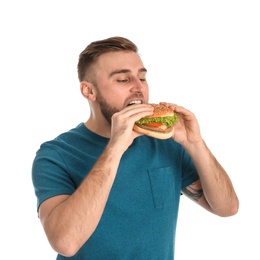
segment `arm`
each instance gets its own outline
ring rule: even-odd
[[[94,231],[101,217],[109,195],[113,183],[115,178],[117,169],[122,153],[117,147],[112,147],[108,146],[104,151],[92,169],[75,192],[70,196],[66,195],[62,195],[51,198],[42,203],[39,210],[39,215],[46,234],[50,243],[54,250],[63,255],[68,256],[73,256],[91,235]]]
[[[74,255],[93,233],[97,226],[101,218],[115,178],[121,157],[132,142],[139,135],[132,130],[134,122],[141,117],[152,113],[153,109],[149,106],[140,105],[127,108],[115,114],[112,119],[111,136],[109,143],[95,164],[75,192],[71,195],[62,195],[50,198],[42,203],[39,209],[39,216],[49,241],[54,250],[60,254],[66,256],[70,256]]]
[[[231,181],[227,173],[220,164],[208,148],[201,136],[199,126],[195,115],[186,109],[176,105],[164,103],[172,108],[178,113],[179,121],[175,127],[174,140],[180,143],[189,154],[193,161],[198,172],[200,179],[184,189],[183,188],[183,193],[203,207],[213,213],[220,216],[230,216],[236,214],[239,206],[239,202]]]
[[[239,202],[231,181],[229,177],[226,172],[213,155],[207,147],[204,141],[190,146],[185,147],[192,159],[199,174],[200,180],[199,180],[185,188],[183,191],[183,193],[203,207],[213,213],[223,217],[230,216],[236,214],[238,210],[238,206]]]

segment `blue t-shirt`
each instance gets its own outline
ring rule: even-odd
[[[57,259],[119,260],[153,260],[174,260],[174,253],[175,235],[181,190],[198,179],[198,175],[191,159],[182,146],[170,139],[160,140],[146,136],[142,136],[135,139],[121,159],[117,174],[101,219],[95,231],[74,257],[67,258],[57,254]],[[82,122],[75,128],[58,136],[53,140],[43,143],[37,152],[32,167],[32,179],[37,199],[37,210],[43,201],[51,197],[63,194],[71,194],[75,191],[98,158],[103,151],[109,140],[89,131]]]

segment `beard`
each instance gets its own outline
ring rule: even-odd
[[[102,94],[98,91],[97,100],[99,104],[100,108],[100,110],[102,114],[108,123],[111,125],[111,119],[114,113],[120,112],[119,111],[119,109],[108,104],[104,98],[103,98]]]

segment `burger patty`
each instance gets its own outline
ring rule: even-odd
[[[155,132],[159,132],[166,133],[171,131],[173,126],[172,127],[168,127],[164,125],[156,127],[153,127],[141,124],[138,124],[136,125],[144,129],[150,130]]]

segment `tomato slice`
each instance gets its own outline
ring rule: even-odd
[[[145,123],[144,125],[151,127],[155,127],[163,125],[164,124],[156,122],[153,122],[149,123]]]

